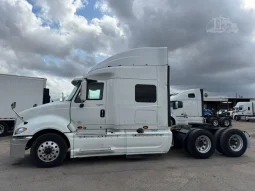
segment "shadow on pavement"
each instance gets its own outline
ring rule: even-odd
[[[96,164],[100,165],[115,164],[119,164],[124,163],[122,164],[134,163],[144,161],[151,161],[166,160],[170,160],[174,158],[178,158],[186,160],[191,157],[187,155],[184,151],[180,150],[171,150],[169,153],[161,155],[143,155],[127,156],[123,155],[119,156],[107,156],[95,157],[79,158],[71,159],[70,156],[71,155],[67,156],[64,162],[61,166],[68,166],[73,165],[77,166],[82,165],[82,166],[86,165],[87,166]],[[30,154],[26,154],[25,158],[21,159],[12,159],[10,165],[14,167],[15,167],[36,168],[32,160],[29,155]]]

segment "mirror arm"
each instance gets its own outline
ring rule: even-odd
[[[23,122],[25,126],[28,122],[24,121],[22,117],[16,112],[14,108],[12,108],[13,112],[18,116],[16,117],[19,117]]]
[[[23,124],[27,124],[29,122],[24,121],[22,117],[13,109],[12,109],[17,116],[25,123]]]

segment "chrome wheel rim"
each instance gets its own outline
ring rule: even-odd
[[[59,145],[56,143],[52,141],[47,141],[45,142],[44,142],[39,146],[37,150],[37,154],[40,160],[41,160],[45,162],[53,162],[51,161],[57,160],[55,159],[59,156],[60,150]]]
[[[211,148],[211,140],[209,139],[210,138],[204,135],[202,135],[200,136],[196,139],[195,145],[197,150],[201,153],[207,153]]]
[[[229,144],[232,151],[236,152],[240,151],[243,147],[243,139],[241,138],[242,137],[236,134],[235,134],[233,135],[229,138]]]
[[[0,124],[0,134],[3,134],[4,132],[4,126]]]
[[[213,123],[214,126],[218,126],[218,121],[216,120],[214,120]]]
[[[228,120],[224,120],[226,121],[224,122],[225,126],[229,126],[229,121]]]

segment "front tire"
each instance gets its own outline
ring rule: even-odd
[[[63,162],[66,157],[67,151],[67,145],[64,139],[59,135],[51,133],[47,134],[45,134],[37,138],[33,144],[31,148],[30,156],[31,156],[36,166],[41,167],[52,167],[57,166],[63,163]]]
[[[215,151],[216,144],[215,141],[214,137],[209,131],[203,130],[197,130],[190,133],[187,141],[189,153],[195,158],[202,159],[206,159],[212,156]]]
[[[224,155],[228,156],[229,157],[238,157],[242,156],[245,152],[247,148],[247,139],[244,133],[241,131],[237,129],[228,129],[222,133],[220,140],[220,145],[222,149]]]

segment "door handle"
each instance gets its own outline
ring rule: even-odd
[[[102,109],[100,111],[100,117],[105,117],[105,111],[106,110]]]

